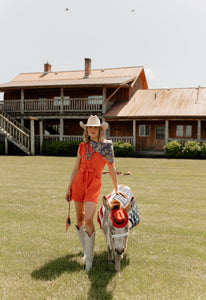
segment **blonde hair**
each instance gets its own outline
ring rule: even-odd
[[[98,142],[104,142],[105,138],[105,131],[101,128],[103,127],[99,127],[99,131]],[[88,142],[89,138],[88,132],[87,128],[85,128],[83,134],[83,140],[86,144]]]

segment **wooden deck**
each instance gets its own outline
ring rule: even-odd
[[[84,111],[93,112],[102,112],[102,101],[98,99],[76,98],[66,98],[62,100],[60,99],[49,99],[17,100],[5,100],[3,106],[4,111],[8,113],[13,113],[11,112],[19,113],[42,112],[40,113],[55,112],[80,112]]]

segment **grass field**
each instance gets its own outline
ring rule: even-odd
[[[140,224],[131,231],[129,238],[127,252],[121,264],[121,275],[115,273],[113,264],[108,264],[107,260],[106,241],[96,221],[96,239],[94,265],[92,270],[87,275],[83,269],[84,264],[80,253],[81,249],[75,229],[75,215],[73,202],[71,206],[71,216],[72,226],[65,233],[65,222],[68,206],[64,198],[68,182],[74,163],[74,158],[32,157],[10,157],[0,156],[0,224],[1,228],[0,241],[0,299],[90,299],[94,300],[113,299],[117,300],[156,299],[206,299],[206,189],[205,185],[206,175],[206,160],[183,160],[118,158],[115,163],[119,171],[132,171],[132,176],[119,176],[118,181],[131,187],[137,199],[141,220]],[[102,195],[107,193],[113,188],[110,175],[103,175]]]

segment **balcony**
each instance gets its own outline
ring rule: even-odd
[[[4,111],[8,113],[41,113],[45,112],[46,113],[51,112],[56,113],[65,112],[63,113],[70,112],[102,112],[102,98],[91,98],[93,99],[85,98],[71,98],[65,97],[62,102],[60,98],[56,99],[36,99],[28,100],[26,99],[22,101],[20,100],[5,100],[3,106]]]

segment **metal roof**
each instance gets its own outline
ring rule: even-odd
[[[202,116],[206,117],[206,88],[200,88],[164,89],[142,90],[138,90],[129,101],[125,102],[121,102],[114,104],[109,111],[105,115],[106,118],[113,118],[117,117],[119,118],[132,117],[136,118],[149,117],[161,117],[165,116],[172,117],[179,117],[183,116],[186,117],[198,116]]]
[[[69,86],[74,86],[111,85],[123,85],[134,80],[139,77],[144,67],[130,67],[128,68],[102,69],[96,70],[92,70],[88,78],[83,77],[85,76],[84,71],[71,71],[40,73],[22,73],[20,74],[10,82],[0,85],[0,90],[8,88],[33,87],[38,87]]]

